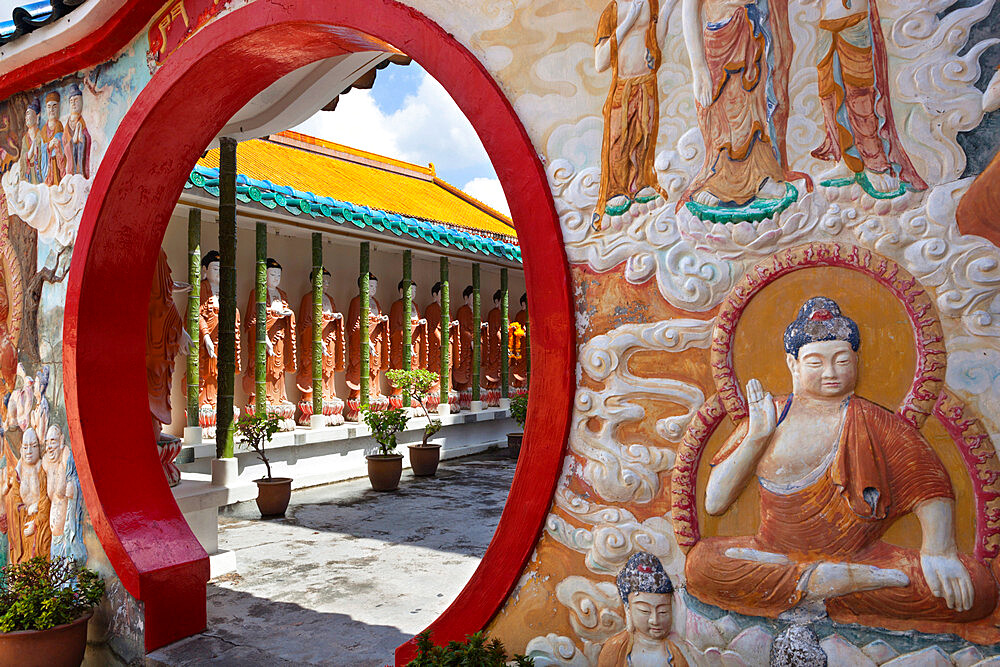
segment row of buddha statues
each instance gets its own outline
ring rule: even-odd
[[[404,366],[404,329],[409,326],[411,337],[411,367],[441,373],[442,330],[447,329],[450,346],[449,365],[452,386],[448,398],[453,412],[470,409],[472,400],[474,322],[472,285],[463,289],[461,306],[449,317],[441,317],[441,283],[432,286],[431,300],[422,311],[415,302],[417,284],[410,281],[411,314],[409,324],[404,323],[404,280],[397,285],[399,297],[386,311],[375,297],[379,280],[369,272],[369,406],[375,410],[404,406],[401,392],[393,387],[384,395],[381,380],[385,371]],[[312,288],[303,293],[297,310],[282,287],[282,265],[274,259],[266,259],[266,339],[265,402],[268,413],[280,417],[282,430],[293,430],[296,423],[310,426],[313,413],[313,353],[314,299]],[[330,273],[325,268],[321,329],[322,413],[325,426],[358,420],[361,407],[361,294],[351,300],[345,318],[330,295]],[[192,342],[173,303],[173,291],[191,288],[171,281],[165,253],[161,251],[150,304],[147,338],[147,372],[154,427],[161,442],[170,438],[161,436],[162,424],[170,424],[170,384],[175,356],[186,354]],[[493,307],[482,320],[480,330],[481,366],[479,380],[484,406],[500,406],[501,396],[503,341],[507,336],[509,361],[509,391],[515,395],[527,392],[527,298],[522,295],[519,310],[504,333],[501,309],[502,292],[493,294]],[[213,250],[203,256],[199,316],[199,421],[204,437],[214,437],[219,376],[220,254]],[[252,290],[243,318],[236,312],[236,369],[247,397],[245,412],[252,415],[255,403],[256,293]],[[285,376],[292,373],[301,396],[296,406],[287,394]],[[334,376],[344,371],[348,393],[346,399],[337,396]],[[428,410],[436,410],[440,400],[440,385],[435,386],[427,401]]]

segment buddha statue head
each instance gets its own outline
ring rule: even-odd
[[[266,277],[267,287],[270,289],[277,289],[280,284],[282,272],[281,264],[272,258],[266,258]]]
[[[433,301],[440,304],[441,300],[441,294],[442,286],[441,282],[436,282],[431,289],[431,295]]]
[[[83,105],[82,90],[79,85],[74,83],[70,86],[69,97],[69,103],[70,115],[74,117],[78,117],[82,114]]]
[[[409,289],[409,295],[411,300],[415,298],[416,294],[416,288],[417,284],[411,279]],[[404,290],[405,280],[401,280],[398,284],[398,290],[400,298],[403,298],[404,294]]]
[[[625,608],[627,630],[635,636],[656,642],[664,641],[670,633],[672,614],[672,600],[673,586],[660,561],[656,556],[645,552],[637,552],[631,556],[616,577],[617,588]]]
[[[502,290],[496,290],[493,295],[493,301],[494,307],[499,308],[501,307],[503,294]]]
[[[45,98],[46,117],[49,124],[53,125],[58,122],[60,113],[61,97],[57,91],[52,91],[47,94]]]
[[[330,284],[331,274],[325,267],[322,269],[323,273],[323,287],[324,291],[330,288]],[[309,280],[311,286],[314,282],[315,276],[315,270],[311,270],[309,276]]]
[[[468,285],[463,291],[463,299],[466,305],[470,307],[473,305],[473,299],[474,289],[472,285]]]
[[[374,273],[368,272],[369,292],[370,298],[374,299],[376,295],[377,288],[378,282],[377,278]],[[363,276],[359,276],[358,281],[359,289],[362,283]]]
[[[37,434],[34,429],[29,427],[23,432],[20,453],[20,463],[26,465],[33,466],[39,462],[41,455],[40,443]]]
[[[528,308],[527,307],[527,294],[523,293],[521,297],[519,302],[521,307],[524,309]]]
[[[54,424],[49,427],[45,437],[45,455],[48,460],[52,462],[58,461],[62,454],[64,445],[64,441],[63,434],[59,425]]]
[[[204,277],[212,288],[213,292],[218,292],[220,281],[220,253],[216,250],[211,250],[202,259],[201,263]]]
[[[817,296],[806,301],[800,309],[795,320],[788,325],[783,336],[787,364],[792,376],[794,394],[805,398],[840,399],[852,394],[857,383],[860,336],[857,324],[850,318],[842,314],[839,305],[829,297]]]

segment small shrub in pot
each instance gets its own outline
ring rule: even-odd
[[[257,505],[262,516],[283,516],[290,501],[292,477],[273,477],[269,460],[265,451],[265,445],[270,442],[274,434],[280,429],[281,421],[277,416],[255,415],[242,418],[237,425],[237,430],[241,437],[243,446],[254,451],[259,459],[265,464],[266,476],[255,481],[258,487]]]
[[[408,417],[404,408],[391,408],[387,410],[373,410],[365,407],[362,419],[371,430],[377,445],[374,453],[367,455],[369,479],[374,490],[383,491],[395,490],[398,486],[402,468],[402,455],[397,453],[397,433],[405,428]]]
[[[431,388],[439,379],[439,374],[422,369],[402,370],[388,370],[386,376],[390,383],[419,404],[427,421],[424,430],[421,445],[409,445],[411,467],[415,476],[431,476],[435,474],[440,458],[441,444],[429,443],[429,438],[436,434],[442,427],[441,421],[432,418],[426,407],[426,400]]]

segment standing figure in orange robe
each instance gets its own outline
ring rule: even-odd
[[[410,369],[426,368],[427,364],[427,351],[428,323],[426,319],[421,317],[414,299],[416,294],[416,283],[411,281],[409,289],[411,304],[411,317],[409,325],[404,324],[404,300],[403,295],[404,281],[399,281],[398,288],[400,297],[391,305],[389,317],[390,343],[390,358],[389,368],[394,369],[403,369],[404,345],[403,335],[405,326],[411,326],[411,356]],[[402,391],[392,385],[390,389],[390,407],[403,407]]]
[[[488,313],[482,327],[481,338],[482,361],[481,368],[481,386],[484,405],[492,407],[499,406],[501,394],[501,372],[502,336],[506,334],[502,329],[502,292],[498,289],[493,296],[493,307]]]
[[[677,203],[678,211],[690,198],[704,205],[732,204],[743,205],[757,198],[778,199],[786,194],[785,182],[808,176],[789,170],[785,138],[789,109],[788,82],[793,49],[787,15],[787,0],[770,0],[763,9],[758,1],[734,2],[730,0],[683,0],[683,30],[691,62],[698,123],[706,147],[702,169]]]
[[[324,284],[321,331],[322,360],[321,364],[323,403],[323,415],[327,426],[343,424],[343,401],[336,396],[334,373],[345,369],[345,340],[343,315],[338,311],[332,298],[326,291],[329,286],[330,272],[323,268]],[[299,315],[299,359],[297,385],[302,395],[299,405],[300,413],[300,424],[309,426],[313,408],[313,335],[314,315],[313,292],[305,293],[301,301]],[[311,271],[310,280],[311,285],[315,276]]]
[[[883,628],[975,636],[978,629],[965,625],[992,614],[997,602],[997,584],[988,568],[972,556],[958,553],[954,533],[954,493],[946,469],[918,430],[893,413],[854,394],[860,338],[858,327],[831,298],[817,297],[807,300],[784,334],[785,357],[793,380],[793,394],[776,400],[754,379],[747,386],[749,413],[714,460],[705,493],[705,510],[712,515],[724,514],[755,476],[759,485],[761,522],[756,536],[711,537],[700,540],[686,557],[687,590],[702,601],[744,614],[775,617],[794,608],[800,613],[828,615],[837,623],[859,623]],[[918,518],[924,542],[919,550],[902,548],[881,540],[894,521],[912,512]]]
[[[52,536],[50,521],[51,501],[48,494],[46,473],[42,465],[41,456],[42,446],[34,429],[30,427],[23,432],[20,449],[21,454],[19,461],[8,443],[7,464],[3,472],[3,479],[0,489],[5,511],[9,553],[8,564],[24,563],[37,555],[47,559],[50,555]]]
[[[510,365],[510,376],[511,394],[516,396],[526,393],[528,385],[527,364],[528,360],[527,329],[528,322],[527,303],[527,296],[525,292],[520,299],[521,308],[516,314],[510,328],[511,334],[509,347]]]
[[[459,394],[459,401],[460,409],[465,410],[471,409],[473,357],[473,337],[479,333],[473,331],[474,318],[472,308],[474,288],[470,285],[463,290],[464,303],[453,318],[458,321],[457,344],[456,354],[457,360],[452,370],[452,379],[454,388]]]
[[[380,305],[375,296],[378,282],[374,274],[369,273],[369,394],[369,405],[374,410],[387,409],[389,399],[380,393],[379,376],[383,367],[388,361],[389,342],[388,315],[384,315]],[[346,379],[350,392],[345,417],[348,421],[357,421],[360,415],[361,367],[361,307],[359,294],[350,301],[347,326],[348,350],[348,363]]]
[[[160,437],[162,426],[172,422],[171,403],[171,391],[175,357],[179,354],[187,354],[187,348],[192,342],[184,327],[184,322],[178,312],[173,299],[175,287],[165,252],[160,248],[148,308],[146,357],[147,383],[149,402],[156,439]]]
[[[215,438],[217,415],[219,328],[220,298],[220,253],[213,249],[202,258],[203,278],[200,287],[199,332],[199,424],[203,430],[203,438]],[[235,339],[235,374],[241,373],[240,335],[236,334]],[[234,331],[240,332],[240,314],[237,309]],[[238,414],[238,408],[234,407],[234,414]]]
[[[427,323],[428,340],[425,370],[441,375],[442,332],[441,283],[437,282],[431,288],[432,302],[425,307],[425,316]],[[453,320],[447,323],[449,340],[449,368],[454,368],[456,357],[456,346],[455,342],[457,322]],[[432,386],[426,402],[428,410],[434,411],[440,404],[440,381]],[[457,407],[457,391],[454,402]],[[454,403],[450,399],[449,404]]]
[[[891,107],[887,52],[876,0],[855,0],[851,2],[822,2],[819,30],[818,90],[823,109],[825,137],[822,145],[811,152],[815,158],[839,163],[839,172],[831,175],[847,177],[852,184],[857,176],[864,176],[876,191],[891,192],[897,189],[901,180],[915,190],[925,190],[927,186],[914,167],[898,136]]]
[[[284,373],[294,373],[296,369],[295,317],[286,293],[279,288],[282,274],[282,266],[272,258],[266,258],[267,287],[265,331],[266,360],[265,393],[268,414],[276,415],[282,419],[282,430],[294,430],[294,406],[287,397]],[[248,356],[243,382],[248,408],[253,408],[255,399],[256,331],[257,316],[255,291],[251,290],[247,307],[246,328]]]
[[[43,174],[45,184],[51,186],[58,185],[67,173],[67,167],[72,161],[72,153],[68,152],[69,148],[64,142],[64,127],[60,119],[61,96],[58,92],[52,91],[46,95],[45,100],[46,123],[41,127],[40,136],[46,158],[43,162]]]

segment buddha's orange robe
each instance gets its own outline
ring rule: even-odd
[[[633,646],[633,636],[628,630],[624,630],[610,638],[603,645],[598,658],[598,667],[626,667],[629,663],[629,659]],[[688,663],[672,639],[666,639],[671,656],[670,666],[675,667],[688,667]],[[679,639],[675,636],[671,635],[675,639]]]
[[[146,357],[147,380],[150,409],[154,417],[162,424],[171,424],[171,391],[175,357],[179,351],[184,331],[184,322],[177,310],[173,300],[173,283],[166,253],[161,249],[158,256],[150,299],[148,306]]]
[[[467,305],[463,305],[458,310],[454,318],[458,323],[458,334],[455,341],[456,345],[456,360],[452,369],[452,380],[455,390],[464,390],[470,387],[473,379],[472,375],[473,365],[473,327],[474,323],[472,309]]]
[[[267,404],[277,406],[289,403],[285,385],[285,372],[296,373],[296,354],[295,319],[294,314],[280,316],[273,313],[271,300],[269,295],[266,308],[265,325],[266,336],[272,340],[274,353],[266,355],[266,380],[265,391]],[[255,397],[256,331],[256,297],[255,290],[251,290],[247,307],[246,325],[248,354],[243,384],[248,397],[248,404],[253,404]],[[277,289],[283,309],[290,311],[289,299],[283,290]]]
[[[500,308],[494,308],[489,311],[486,320],[487,328],[481,332],[482,365],[481,372],[481,387],[489,389],[495,389],[500,387],[501,381],[502,329],[502,314]]]
[[[199,328],[199,366],[200,380],[199,405],[216,407],[218,391],[218,356],[220,352],[219,334],[220,306],[219,296],[213,293],[207,280],[202,280],[200,291]],[[235,371],[238,375],[241,371],[241,342],[238,333],[240,329],[240,314],[237,309],[234,330],[238,334],[234,336],[235,350]],[[205,335],[209,337],[214,347],[215,357],[210,356],[204,342]]]
[[[390,369],[403,369],[404,336],[404,304],[403,299],[399,299],[391,305],[389,317],[390,339]],[[416,303],[411,303],[411,369],[424,368],[427,364],[427,345],[428,325],[418,323],[421,316]],[[399,391],[394,388],[392,393]]]
[[[910,585],[856,593],[826,600],[826,608],[832,620],[898,629],[914,628],[926,632],[960,632],[961,624],[985,617],[994,610],[997,600],[996,582],[988,569],[971,555],[960,556],[972,579],[975,594],[972,608],[962,613],[949,609],[943,599],[933,596],[922,574],[919,552],[882,542],[881,538],[896,519],[911,512],[921,502],[936,498],[954,498],[947,471],[920,433],[896,415],[862,398],[851,398],[837,454],[825,472],[814,483],[786,494],[775,493],[760,485],[761,524],[756,536],[702,539],[686,557],[687,590],[705,602],[746,614],[774,617],[798,604],[806,593],[798,589],[802,576],[812,564],[820,561],[851,562],[901,570],[909,577]],[[789,564],[764,563],[725,556],[733,546],[785,555],[793,561]],[[746,434],[747,422],[743,422],[713,462],[713,466],[733,454]],[[877,498],[869,491],[870,504],[864,497],[865,489],[876,489]]]
[[[327,352],[322,355],[321,370],[324,401],[331,401],[336,398],[334,375],[336,371],[343,371],[345,367],[345,339],[343,318],[335,318],[336,306],[332,298],[324,293],[324,305],[322,319],[321,340],[325,343]],[[309,292],[303,296],[300,304],[298,349],[299,355],[297,386],[302,395],[301,401],[311,402],[313,389],[313,333],[314,313],[313,294]],[[330,311],[325,307],[328,302]]]
[[[378,312],[370,311],[369,318],[369,360],[370,396],[376,396],[381,394],[378,378],[380,372],[388,360],[389,337],[387,325],[379,319],[383,312],[378,300],[373,300]],[[360,296],[355,296],[349,304],[347,328],[348,348],[348,364],[346,374],[346,380],[352,399],[360,396],[361,343],[360,334]]]

